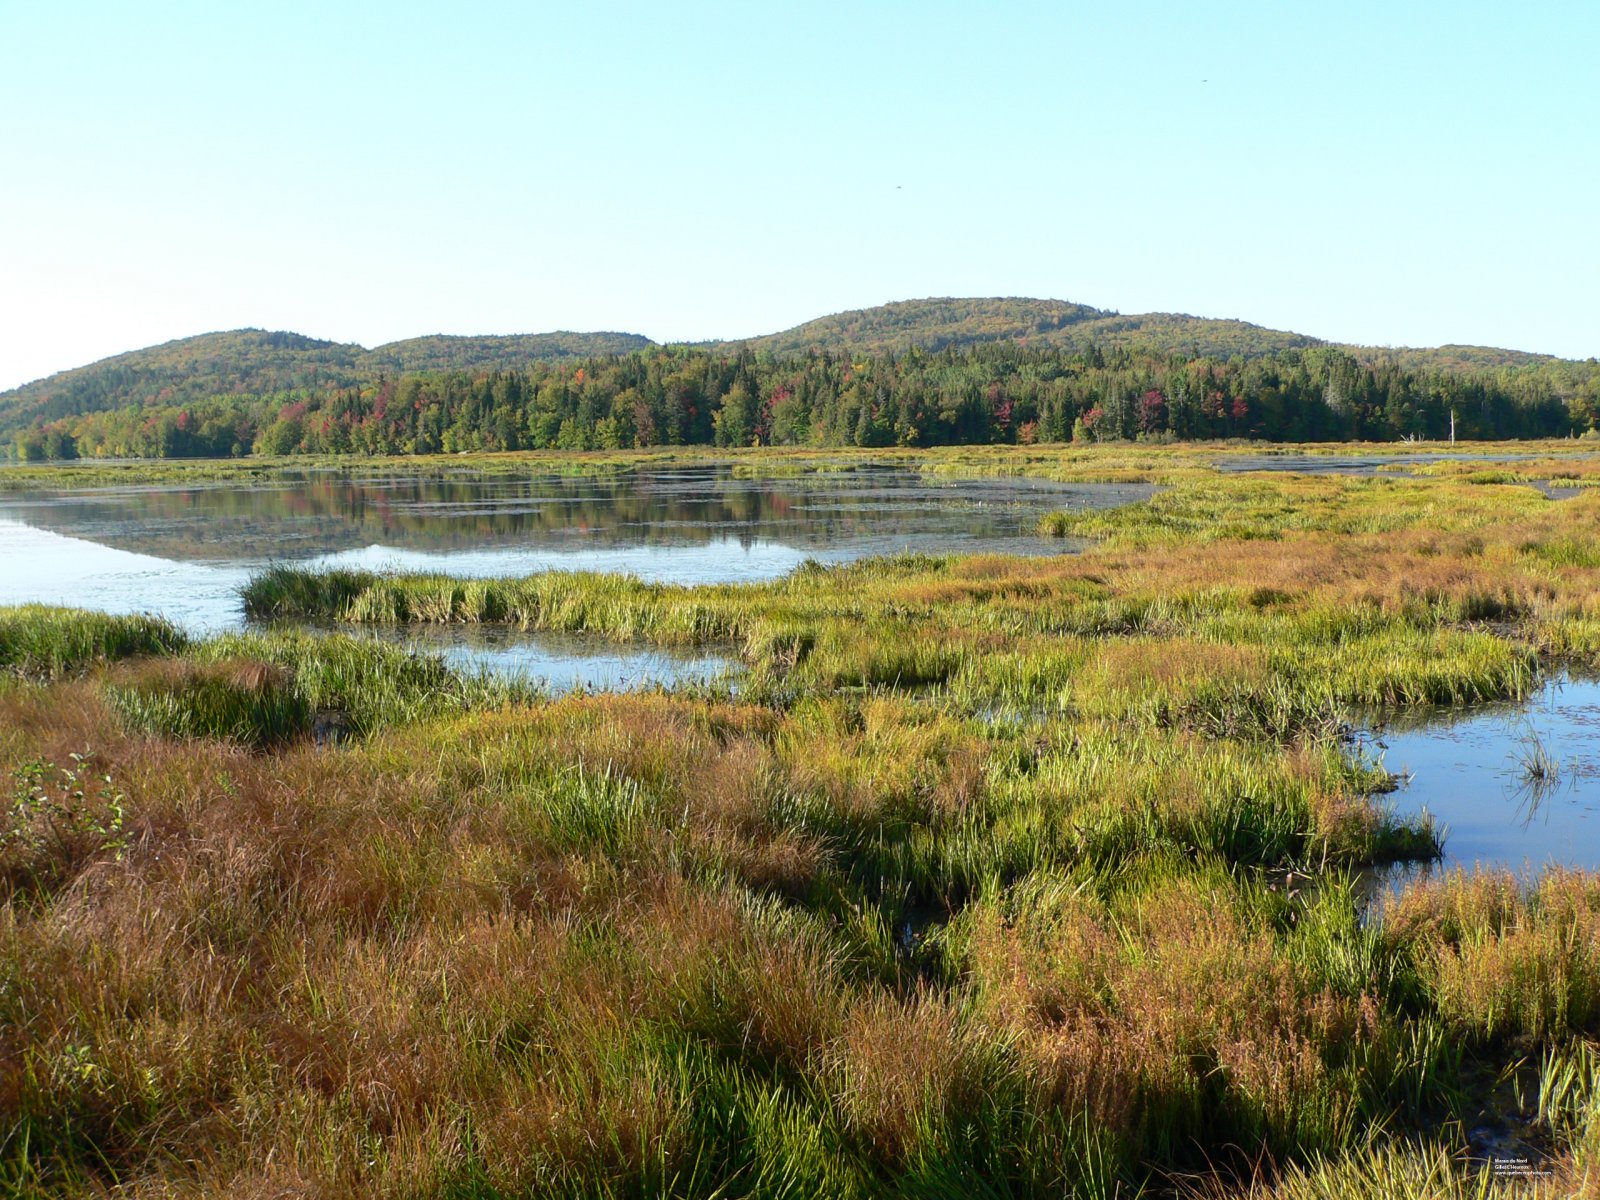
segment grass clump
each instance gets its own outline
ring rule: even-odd
[[[193,646],[184,658],[138,663],[109,674],[103,684],[104,696],[129,730],[162,737],[223,739],[254,748],[280,745],[314,732],[331,740],[366,737],[382,729],[530,700],[540,693],[528,684],[453,670],[439,656],[368,638],[285,630],[223,635]]]
[[[1153,861],[1108,892],[1035,880],[971,911],[963,934],[982,1010],[995,1030],[1016,1030],[1033,1074],[1052,1080],[1057,1093],[1161,1160],[1180,1166],[1202,1146],[1251,1145],[1279,1157],[1334,1149],[1349,1143],[1383,1107],[1367,1064],[1385,1048],[1377,977],[1329,977],[1326,964],[1307,953],[1304,935],[1276,930],[1294,908],[1273,892],[1232,886],[1214,866],[1197,873],[1170,859]]]
[[[123,616],[41,605],[0,608],[0,669],[35,678],[55,678],[101,663],[142,656],[172,655],[180,651],[190,642],[186,635],[165,619],[148,616]]]
[[[1558,1200],[1583,1194],[1581,1182],[1562,1178],[1524,1180],[1511,1177],[1498,1178],[1485,1167],[1469,1163],[1459,1150],[1433,1141],[1386,1140],[1374,1137],[1371,1147],[1351,1155],[1322,1155],[1303,1163],[1290,1164],[1280,1175],[1263,1170],[1245,1193],[1249,1200],[1493,1200],[1534,1197]],[[1199,1194],[1214,1197],[1224,1193],[1213,1187]]]
[[[1563,1046],[1553,1046],[1546,1051],[1541,1064],[1538,1103],[1538,1116],[1552,1130],[1582,1144],[1591,1156],[1600,1151],[1600,1042],[1578,1040]]]
[[[106,696],[129,730],[167,738],[218,738],[257,748],[284,743],[309,732],[313,709],[289,672],[256,659],[230,658],[212,662],[175,661],[145,664],[106,682]]]
[[[531,699],[537,691],[516,681],[453,670],[440,656],[369,638],[281,629],[262,633],[228,634],[197,647],[196,655],[203,662],[224,662],[238,658],[258,660],[285,673],[296,694],[310,711],[336,717],[341,731],[362,737],[381,729]]]
[[[1550,868],[1532,886],[1504,873],[1452,874],[1439,881],[1425,881],[1408,890],[1384,917],[1385,935],[1411,949],[1420,981],[1442,1017],[1462,1036],[1489,1043],[1515,1038],[1543,1038],[1600,1033],[1600,883],[1591,874]]]
[[[313,572],[278,564],[268,568],[251,579],[242,594],[245,616],[253,620],[269,621],[293,618],[321,617],[331,613],[341,613],[352,599],[378,578],[371,572],[343,569],[328,569]]]

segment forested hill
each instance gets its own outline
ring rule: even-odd
[[[664,347],[633,333],[584,333],[412,339],[374,348],[256,330],[211,334],[124,354],[0,394],[0,453],[31,459],[83,456],[182,456],[301,452],[412,453],[481,449],[598,448],[685,444],[925,445],[965,442],[1124,438],[1249,437],[1276,441],[1444,436],[1454,412],[1462,438],[1561,436],[1595,430],[1600,409],[1600,365],[1475,346],[1398,350],[1338,346],[1249,324],[1168,314],[1121,315],[1061,301],[933,299],[840,314],[762,338]]]
[[[1124,315],[1064,301],[1017,298],[934,298],[899,302],[824,317],[782,332],[745,340],[753,350],[782,355],[816,350],[858,353],[895,353],[913,349],[931,351],[1001,341],[1082,351],[1094,346],[1227,357],[1237,355],[1253,356],[1323,344],[1313,337],[1269,329],[1237,320],[1218,320],[1166,313]],[[709,347],[727,346],[725,342],[703,344]]]
[[[400,372],[448,370],[501,370],[524,369],[536,362],[621,354],[650,348],[656,344],[643,335],[614,332],[559,332],[543,334],[466,336],[434,335],[385,344],[365,353],[361,365],[370,374],[376,371]]]
[[[123,354],[0,393],[0,437],[11,431],[60,418],[133,406],[172,406],[198,403],[220,397],[330,391],[362,385],[383,376],[418,371],[524,369],[537,362],[625,353],[654,346],[650,339],[634,334],[605,332],[494,336],[428,336],[394,342],[369,350],[359,345],[320,340],[293,333],[248,329],[199,335]]]

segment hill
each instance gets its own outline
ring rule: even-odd
[[[249,329],[201,335],[119,355],[0,393],[0,441],[18,444],[26,431],[37,441],[65,419],[76,427],[93,414],[121,413],[124,426],[166,413],[179,426],[160,443],[178,445],[194,420],[210,423],[210,434],[191,447],[247,445],[260,415],[304,399],[315,409],[346,389],[428,374],[525,371],[563,360],[591,362],[653,350],[670,361],[678,349],[700,349],[732,359],[751,349],[765,362],[799,360],[813,350],[855,356],[946,350],[982,353],[982,347],[1003,342],[1036,354],[1060,356],[1117,350],[1142,358],[1151,371],[1170,356],[1269,364],[1305,351],[1344,352],[1366,369],[1498,380],[1530,403],[1551,395],[1564,401],[1594,391],[1594,364],[1487,347],[1450,345],[1429,349],[1354,347],[1240,321],[1170,313],[1123,314],[1065,301],[1001,297],[918,299],[833,314],[769,336],[664,348],[638,333],[570,332],[498,336],[432,335],[369,348],[290,333]],[[231,413],[246,409],[255,415],[230,436]],[[183,408],[209,404],[207,412],[182,416]]]
[[[272,393],[310,387],[343,387],[359,377],[358,364],[365,348],[286,333],[248,329],[198,335],[127,353],[69,370],[0,394],[0,430],[133,404],[184,404],[224,395]]]
[[[65,417],[135,405],[186,405],[220,397],[305,391],[326,392],[359,385],[382,375],[417,371],[519,369],[541,361],[624,353],[655,345],[646,337],[622,333],[558,333],[477,337],[437,335],[394,342],[369,350],[359,345],[316,339],[289,332],[248,329],[204,334],[130,352],[56,374],[0,394],[0,433]]]
[[[1572,366],[1575,361],[1549,355],[1485,346],[1448,344],[1431,348],[1396,347],[1392,348],[1344,347],[1365,361],[1392,361],[1409,369],[1436,370],[1457,373],[1490,370]]]
[[[580,333],[565,331],[544,334],[467,336],[435,335],[388,343],[365,353],[361,362],[367,370],[406,371],[465,370],[509,370],[523,368],[534,362],[629,353],[650,348],[656,344],[643,335],[615,332]]]
[[[1020,298],[931,298],[893,303],[826,316],[782,332],[746,340],[742,344],[777,355],[802,354],[810,350],[849,351],[861,353],[901,352],[913,348],[929,351],[1001,341],[1074,350],[1127,347],[1145,351],[1254,356],[1323,344],[1318,339],[1233,320],[1222,320],[1167,313],[1125,315],[1069,302]]]
[[[1292,350],[1328,347],[1344,351],[1366,365],[1396,364],[1408,370],[1461,374],[1512,369],[1572,367],[1575,360],[1505,348],[1452,344],[1435,347],[1377,347],[1334,342],[1242,321],[1163,312],[1125,314],[1062,301],[1021,298],[931,298],[890,303],[826,316],[781,332],[742,340],[695,343],[701,348],[720,349],[742,346],[781,357],[811,352],[897,353],[912,349],[934,351],[1002,341],[1079,353],[1093,347],[1130,350],[1145,354],[1181,354],[1194,357],[1257,358]]]

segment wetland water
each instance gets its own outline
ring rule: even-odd
[[[322,471],[245,483],[0,493],[0,605],[37,601],[121,612],[159,612],[198,634],[242,627],[238,589],[253,572],[272,562],[402,568],[468,576],[516,574],[554,568],[628,572],[646,579],[691,584],[778,578],[808,557],[833,562],[903,551],[1060,554],[1063,544],[1035,537],[1036,523],[1046,511],[1126,503],[1149,495],[1149,489],[1123,485],[1068,486],[1016,479],[935,480],[899,467],[865,467],[780,478],[740,478],[727,466],[710,464],[588,476],[425,473],[362,477]],[[1427,809],[1448,827],[1444,865],[1600,865],[1600,683],[1567,681],[1550,684],[1528,705],[1474,709],[1382,731],[1376,744],[1390,770],[1412,776],[1392,800],[1401,811]],[[733,665],[718,654],[684,654],[491,627],[410,627],[370,633],[442,654],[451,664],[539,678],[555,688],[611,689],[716,678]],[[1555,769],[1551,781],[1531,786],[1521,763],[1532,738],[1543,746]]]
[[[1481,706],[1389,727],[1373,735],[1372,752],[1381,753],[1387,770],[1411,779],[1390,798],[1398,812],[1413,814],[1426,810],[1445,826],[1444,859],[1427,867],[1393,868],[1382,873],[1381,883],[1392,887],[1426,872],[1478,866],[1507,868],[1530,875],[1550,865],[1600,870],[1600,680],[1563,678],[1550,680],[1527,703]]]
[[[1396,811],[1410,815],[1429,812],[1444,828],[1443,857],[1435,863],[1394,865],[1372,872],[1366,884],[1374,901],[1422,875],[1459,868],[1504,868],[1531,877],[1550,865],[1600,870],[1600,680],[1551,679],[1527,702],[1434,713],[1392,724],[1371,738],[1368,749],[1381,755],[1387,769],[1407,780],[1391,799]],[[1531,452],[1431,451],[1374,455],[1317,455],[1294,452],[1220,458],[1215,465],[1222,472],[1287,472],[1357,476],[1387,474],[1403,478],[1414,468],[1446,461],[1507,465],[1540,456]],[[1569,499],[1583,490],[1558,480],[1529,482],[1552,500]]]
[[[1019,479],[933,479],[902,467],[864,465],[779,478],[744,478],[724,463],[575,476],[440,471],[357,477],[331,471],[198,486],[148,486],[0,493],[0,605],[35,601],[112,611],[160,613],[196,633],[218,632],[243,625],[238,589],[252,573],[273,562],[438,572],[461,576],[519,575],[550,568],[628,573],[652,581],[692,584],[756,581],[780,577],[808,558],[831,563],[900,552],[1061,554],[1064,545],[1035,535],[1040,516],[1059,509],[1114,506],[1147,497],[1151,489],[1134,485],[1063,485]],[[714,674],[723,662],[496,631],[407,631],[406,640],[443,651],[454,663],[527,673],[560,686],[616,687]]]
[[[1373,455],[1311,454],[1300,452],[1266,452],[1245,456],[1222,457],[1217,460],[1215,469],[1227,473],[1267,471],[1289,473],[1362,475],[1445,462],[1507,463],[1534,457],[1531,453],[1489,453],[1426,451],[1417,453],[1389,453]]]
[[[1360,476],[1383,474],[1409,478],[1412,468],[1448,462],[1495,464],[1509,464],[1551,457],[1537,452],[1488,452],[1427,450],[1414,453],[1389,453],[1374,455],[1309,454],[1304,452],[1264,452],[1252,455],[1227,456],[1216,459],[1215,468],[1222,473],[1262,472]],[[1544,482],[1531,483],[1553,498],[1566,498],[1580,490]],[[1592,458],[1594,451],[1563,455],[1575,460]]]

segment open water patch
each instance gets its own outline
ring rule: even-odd
[[[1071,548],[1037,534],[1040,518],[1053,510],[1113,507],[1150,494],[1138,485],[1073,484],[1013,478],[933,479],[902,466],[864,465],[848,473],[778,478],[744,478],[725,463],[586,476],[403,472],[377,477],[324,474],[196,485],[20,490],[0,494],[0,554],[10,569],[0,575],[0,605],[33,602],[165,615],[195,634],[237,628],[244,622],[237,589],[249,576],[271,564],[422,571],[463,577],[520,576],[547,570],[597,571],[683,585],[743,583],[780,578],[808,559],[831,564],[900,553],[993,553],[1055,555]]]
[[[852,470],[766,478],[711,462],[590,476],[426,470],[371,475],[324,472],[180,485],[18,489],[0,496],[0,606],[35,602],[111,612],[159,614],[199,636],[244,628],[239,591],[252,575],[273,564],[418,571],[459,577],[520,576],[547,570],[596,571],[682,585],[749,583],[781,578],[809,559],[833,565],[876,555],[923,553],[1058,555],[1073,547],[1038,535],[1040,517],[1056,510],[1113,507],[1151,494],[1140,484],[1071,484],[1017,478],[933,478],[899,464],[857,464]],[[514,630],[449,632],[409,627],[384,635],[445,656],[453,665],[532,679],[557,690],[601,690],[714,681],[730,670],[732,659],[712,652],[685,657],[651,648],[588,644]]]
[[[1509,464],[1553,457],[1548,451],[1481,451],[1463,450],[1378,453],[1374,454],[1312,453],[1284,450],[1224,456],[1215,461],[1215,469],[1224,473],[1261,472],[1350,475],[1402,472],[1407,468],[1451,462]],[[1571,457],[1587,458],[1592,454],[1585,452]]]
[[[1431,451],[1418,453],[1356,454],[1311,454],[1300,451],[1267,451],[1252,455],[1234,455],[1216,459],[1215,469],[1223,473],[1285,473],[1353,477],[1381,477],[1393,479],[1415,479],[1421,477],[1414,469],[1448,462],[1510,465],[1552,458],[1549,453],[1523,452]],[[1534,488],[1551,500],[1571,500],[1585,489],[1558,475],[1552,478],[1507,481]],[[1592,452],[1564,455],[1569,459],[1586,459],[1592,457]]]
[[[468,673],[483,672],[499,677],[530,680],[556,692],[587,691],[626,691],[734,681],[741,667],[733,655],[620,645],[578,635],[528,632],[502,625],[427,625],[341,631],[402,644],[421,652],[438,654],[451,667]]]
[[[1483,705],[1398,718],[1364,736],[1365,745],[1402,783],[1390,800],[1398,816],[1430,815],[1444,830],[1443,856],[1435,862],[1392,865],[1373,872],[1369,884],[1373,896],[1390,893],[1418,879],[1456,868],[1510,870],[1530,879],[1550,866],[1600,870],[1600,679],[1562,676],[1549,679],[1527,702]]]

